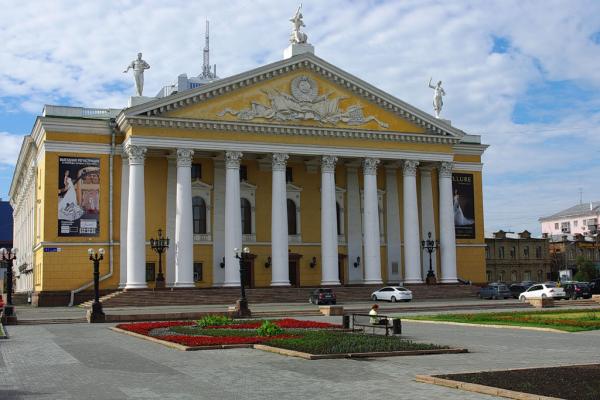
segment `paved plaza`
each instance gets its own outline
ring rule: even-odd
[[[310,361],[248,349],[184,352],[108,330],[110,324],[91,325],[87,324],[21,325],[7,327],[10,339],[0,341],[0,399],[278,399],[320,398],[335,399],[364,399],[383,398],[418,399],[490,399],[494,397],[414,382],[415,374],[438,374],[481,370],[549,366],[564,364],[597,362],[600,356],[600,331],[571,334],[512,329],[499,329],[427,324],[405,321],[403,325],[405,338],[467,348],[472,352],[467,354],[400,357],[354,360],[328,360]],[[324,321],[341,322],[341,317],[312,317]]]

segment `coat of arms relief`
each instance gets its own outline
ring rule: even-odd
[[[329,92],[322,95],[318,95],[318,84],[308,76],[300,76],[292,80],[290,87],[290,94],[282,92],[276,89],[261,90],[269,99],[269,105],[262,104],[257,102],[251,102],[251,107],[236,111],[227,107],[217,115],[223,116],[229,113],[241,120],[248,121],[258,118],[280,121],[314,120],[322,124],[329,124],[336,125],[341,122],[350,125],[363,125],[374,120],[381,128],[388,128],[389,125],[373,116],[364,116],[362,106],[358,104],[351,105],[344,110],[339,107],[340,101],[346,98],[341,96],[330,98],[334,92]]]

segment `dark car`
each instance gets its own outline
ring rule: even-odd
[[[513,298],[518,299],[520,294],[527,290],[527,289],[533,285],[533,283],[527,282],[520,282],[522,283],[515,284],[511,284],[509,288],[510,291]]]
[[[333,290],[329,288],[319,288],[314,290],[311,294],[309,298],[309,303],[318,305],[323,304],[329,304],[336,305],[336,296]]]
[[[479,294],[479,298],[484,299],[484,298],[489,299],[495,299],[502,298],[506,299],[512,296],[511,292],[508,287],[504,284],[494,283],[490,283],[489,285],[480,289]]]
[[[571,299],[576,300],[574,299],[581,298],[588,299],[592,297],[592,294],[589,283],[577,282],[573,282],[571,283],[567,283],[563,285],[566,295],[565,299]]]

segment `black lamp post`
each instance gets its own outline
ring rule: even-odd
[[[165,279],[162,270],[162,254],[169,246],[170,239],[162,237],[162,229],[158,229],[158,238],[156,239],[151,238],[150,241],[151,248],[158,254],[158,261],[159,269],[158,274],[156,278],[155,285],[156,288],[165,288]]]
[[[435,274],[432,268],[432,254],[439,246],[439,241],[431,239],[431,232],[428,232],[428,239],[422,241],[421,244],[423,249],[429,253],[429,270],[427,274],[426,283],[429,284],[435,284],[437,283]]]
[[[8,249],[2,248],[0,251],[0,261],[5,265],[6,269],[6,277],[7,281],[6,285],[7,289],[6,304],[4,308],[4,315],[5,323],[10,324],[16,323],[16,316],[14,312],[14,307],[12,303],[13,279],[13,262],[16,258],[17,250],[16,248]]]
[[[248,247],[244,247],[240,253],[238,248],[234,249],[235,254],[235,258],[239,259],[240,282],[241,294],[241,298],[236,301],[235,311],[236,317],[251,317],[251,312],[248,307],[248,303],[246,297],[243,279],[244,266],[243,265],[246,255],[250,253],[250,249]]]
[[[94,268],[93,276],[94,280],[94,301],[92,305],[91,313],[88,309],[87,316],[88,322],[92,323],[105,322],[105,315],[102,308],[102,305],[99,299],[99,264],[101,260],[103,260],[104,253],[104,249],[100,248],[97,252],[94,249],[90,248],[88,249],[89,259],[93,262]]]

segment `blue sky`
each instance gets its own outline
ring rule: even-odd
[[[600,36],[600,1],[425,1],[421,0],[387,1],[304,0],[303,11],[306,31],[319,57],[428,112],[432,112],[429,78],[443,81],[446,94],[442,117],[452,120],[453,125],[468,132],[482,135],[482,141],[490,146],[484,157],[485,231],[526,229],[539,234],[538,218],[578,203],[581,188],[584,201],[600,200]],[[23,134],[28,134],[45,104],[122,108],[134,90],[131,76],[121,72],[140,50],[152,68],[146,72],[145,94],[153,95],[164,85],[172,83],[178,74],[197,75],[201,69],[205,17],[211,20],[211,63],[216,63],[221,78],[281,59],[291,28],[288,20],[298,7],[295,1],[165,1],[155,0],[90,2],[53,0],[12,1],[0,0],[0,40],[3,44],[0,62],[0,197],[6,198]]]

